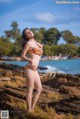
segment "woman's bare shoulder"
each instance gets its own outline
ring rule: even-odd
[[[29,41],[26,43],[30,46],[31,46],[31,42]]]

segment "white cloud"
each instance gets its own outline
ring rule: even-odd
[[[53,15],[50,13],[36,13],[35,15],[36,19],[47,23],[51,23],[55,21],[55,19],[54,15]]]
[[[0,15],[0,25],[1,23],[0,31],[0,35],[3,35],[5,30],[7,30],[11,29],[10,26],[13,21],[17,21],[19,25],[20,28],[22,29],[26,27],[30,27],[28,28],[33,27],[34,27],[34,25],[32,21],[30,21],[30,18],[33,19],[32,17],[34,13],[34,9],[32,13],[31,9],[33,8],[37,8],[37,6],[41,4],[42,6],[42,3],[38,2],[28,5],[23,6],[19,8],[17,8],[14,10],[12,10],[8,12],[7,13],[2,15],[1,17]],[[27,14],[28,12],[29,10],[29,15]]]
[[[0,0],[0,3],[9,3],[13,2],[13,0]]]
[[[42,12],[36,13],[36,10],[34,8],[38,9],[39,6],[42,6],[43,3],[39,1],[39,2],[32,4],[23,6],[20,8],[15,8],[15,10],[11,11],[10,11],[7,13],[1,16],[0,17],[0,25],[1,23],[0,30],[0,35],[2,35],[3,34],[5,30],[7,30],[11,29],[10,26],[12,22],[13,21],[17,21],[19,25],[20,30],[24,29],[26,27],[38,27],[36,28],[44,27],[48,29],[48,28],[53,27],[57,27],[60,31],[62,30],[69,29],[75,34],[80,36],[80,24],[79,20],[77,21],[76,22],[77,18],[76,16],[76,20],[72,18],[73,17],[69,14],[71,16],[67,17],[68,16],[64,17],[63,15],[59,14],[54,14],[56,15],[49,13],[51,12]],[[1,2],[2,1],[7,1],[6,4],[9,1],[13,1],[15,0],[0,0],[0,4]],[[77,12],[79,9],[80,8],[77,8]]]

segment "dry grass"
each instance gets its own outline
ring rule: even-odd
[[[38,106],[36,106],[34,112],[33,111],[33,116],[39,119],[54,119],[56,113],[54,109],[52,108],[46,107],[46,109],[44,110],[42,109]]]
[[[16,77],[12,77],[11,80],[5,81],[1,81],[0,86],[1,87],[6,86],[4,85],[14,87],[23,86],[26,80],[24,80],[26,79],[19,76],[14,76]]]
[[[56,114],[57,116],[55,109],[51,107],[46,106],[45,109],[40,108],[42,107],[36,106],[32,114],[33,117],[29,119],[80,119],[79,118],[72,115],[73,114],[64,115],[63,113],[64,117],[62,118],[60,117],[62,116],[58,115],[58,118],[56,118]],[[1,87],[6,85],[7,86],[13,87],[24,86],[25,82],[26,82],[25,78],[19,77],[21,76],[15,76],[13,77],[12,77],[10,81],[1,81],[0,86]],[[25,110],[26,112],[27,108],[26,101],[20,101],[16,99],[16,100],[12,98],[11,97],[9,102],[5,102],[10,105],[16,109],[17,108],[18,109]],[[54,100],[58,100],[62,99],[62,96],[57,92],[51,91],[47,93],[47,98],[50,98]],[[15,117],[12,119],[19,119],[19,116],[18,118],[16,114]],[[25,117],[21,119],[27,119],[25,115],[22,115]]]
[[[21,101],[15,100],[11,98],[10,99],[9,103],[8,101],[7,104],[11,105],[11,106],[22,110],[26,110],[27,109],[26,102],[27,101],[23,102],[25,101]]]
[[[53,99],[54,100],[58,100],[62,99],[62,96],[57,92],[52,91],[54,92],[49,92],[47,93],[47,97]]]
[[[75,116],[70,113],[68,115],[64,116],[64,118],[62,119],[80,119],[80,118]]]
[[[63,115],[57,115],[57,114],[54,108],[46,106],[45,105],[45,109],[43,109],[39,106],[36,106],[34,110],[30,115],[30,117],[33,117],[29,119],[79,119],[79,118],[74,116],[71,114],[66,115],[62,114]],[[27,108],[26,101],[21,101],[15,100],[11,98],[10,102],[7,102],[8,104],[12,106],[16,109],[20,109],[25,111],[26,113]],[[26,118],[27,112],[25,116],[23,113],[23,118],[21,119],[28,119]],[[15,114],[15,117],[12,119],[19,119]]]
[[[56,109],[50,108],[46,106],[45,110],[44,110],[40,107],[38,106],[37,105],[32,113],[33,118],[32,119],[36,118],[37,119],[54,119],[56,113],[55,110]],[[10,102],[7,102],[7,103],[15,108],[23,110],[25,110],[26,112],[27,108],[26,101],[24,102],[16,100],[14,100],[11,98]],[[13,119],[17,119],[19,118],[15,118]]]

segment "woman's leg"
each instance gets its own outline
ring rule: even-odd
[[[32,108],[33,110],[35,106],[39,97],[42,90],[42,87],[40,77],[37,70],[36,72],[35,70],[34,75],[34,83],[36,87],[36,91],[33,96],[32,101]]]
[[[28,68],[24,70],[25,77],[27,78],[27,84],[28,86],[26,100],[27,104],[27,108],[28,112],[30,112],[32,103],[32,96],[34,85],[34,71]]]

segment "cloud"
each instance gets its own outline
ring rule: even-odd
[[[14,1],[12,0],[0,0],[0,3],[12,3]]]
[[[73,14],[69,14],[65,16],[67,17],[62,16],[64,15],[60,16],[62,15],[56,15],[58,14],[53,15],[52,13],[49,12],[45,13],[36,13],[34,16],[36,17],[33,19],[37,21],[35,22],[47,24],[46,23],[53,25],[56,24],[56,25],[59,24],[61,25],[62,24],[66,25],[64,24],[69,24],[73,22],[79,22],[80,21],[80,17],[76,14],[77,15]]]
[[[3,35],[5,30],[9,29],[7,30],[11,29],[10,26],[13,21],[17,21],[19,23],[19,27],[22,29],[26,27],[26,26],[31,27],[31,26],[34,27],[33,20],[33,16],[35,15],[33,15],[35,11],[34,9],[33,10],[32,12],[32,8],[35,8],[36,8],[40,5],[41,5],[43,4],[39,1],[37,2],[35,4],[35,2],[32,4],[27,5],[23,6],[22,6],[19,8],[15,8],[15,10],[12,10],[8,12],[7,13],[2,15],[1,17],[0,15],[0,25],[1,23],[0,31],[0,35]],[[29,11],[29,15],[27,14]]]
[[[0,25],[1,23],[0,31],[0,35],[4,33],[3,31],[8,30],[6,29],[11,29],[10,26],[12,22],[13,21],[17,21],[19,25],[20,30],[24,29],[26,27],[38,27],[36,28],[44,27],[48,29],[48,28],[52,27],[56,27],[60,29],[61,30],[69,29],[73,31],[73,29],[75,34],[80,34],[80,18],[77,12],[79,11],[79,7],[75,8],[74,6],[73,10],[70,10],[74,12],[71,12],[67,13],[62,11],[58,13],[59,12],[54,11],[53,13],[52,9],[50,10],[44,9],[47,11],[45,12],[43,8],[45,4],[45,1],[44,4],[40,1],[34,3],[32,4],[28,4],[30,5],[25,4],[25,6],[22,6],[18,8],[18,7],[8,12],[7,12],[1,16],[0,17]],[[11,1],[16,1],[14,0],[0,0],[0,2],[1,4],[1,1],[5,1],[5,3],[9,3]],[[34,9],[35,8],[37,9]]]
[[[35,16],[36,20],[42,21],[47,23],[51,23],[55,21],[55,19],[54,15],[53,15],[50,13],[36,13]]]
[[[55,24],[61,24],[59,25],[63,24],[66,25],[64,24],[69,24],[74,22],[75,23],[76,22],[80,24],[80,17],[78,15],[74,15],[71,14],[67,15],[65,16],[67,17],[61,16],[56,16],[56,19]]]

